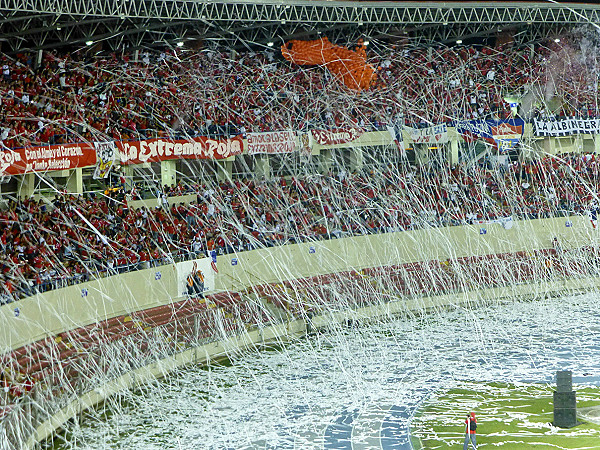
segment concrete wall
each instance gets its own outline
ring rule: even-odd
[[[250,286],[321,274],[425,260],[442,260],[465,256],[524,251],[551,247],[553,238],[557,236],[563,248],[579,247],[597,240],[597,234],[586,217],[573,217],[515,222],[510,230],[497,223],[491,224],[439,228],[354,237],[262,249],[217,257],[219,273],[215,280],[215,290],[240,291]],[[131,312],[169,303],[180,296],[177,287],[177,276],[173,264],[160,267],[114,276],[45,293],[0,307],[0,354],[58,333]],[[14,313],[18,307],[18,318]]]
[[[517,222],[506,228],[498,223],[381,234],[256,250],[218,257],[219,273],[216,280],[216,290],[240,290],[253,285],[328,273],[426,260],[442,260],[473,255],[527,251],[551,247],[553,238],[557,237],[564,249],[593,244],[598,235],[587,218],[572,217]],[[69,329],[80,327],[96,321],[167,303],[177,297],[177,274],[173,265],[108,278],[70,287],[29,298],[0,308],[0,337],[4,352]],[[34,448],[37,442],[50,436],[71,418],[121,390],[135,388],[189,364],[206,362],[226,355],[230,352],[271,342],[281,342],[306,334],[306,324],[301,319],[249,331],[227,340],[192,348],[114,379],[73,401],[38,426],[25,448]],[[556,277],[519,285],[481,289],[432,297],[413,298],[351,310],[325,313],[312,319],[311,329],[325,328],[349,319],[361,321],[418,310],[427,310],[474,302],[498,302],[509,298],[582,291],[600,286],[600,278],[564,279]],[[15,317],[14,308],[19,308],[19,316]]]
[[[577,135],[562,137],[539,137],[534,135],[532,124],[526,123],[522,140],[530,150],[524,153],[527,158],[549,154],[553,155],[566,152],[575,152],[600,153],[600,135]],[[323,155],[328,151],[336,149],[352,149],[356,151],[353,157],[360,158],[362,147],[378,147],[394,145],[388,131],[373,131],[364,133],[354,141],[348,144],[328,145],[322,146],[314,142],[312,149],[312,155]],[[82,168],[47,173],[49,177],[68,177],[67,188],[70,193],[79,193],[83,192]],[[39,198],[45,194],[35,194],[37,176],[31,173],[18,176],[18,183],[17,190],[19,196]],[[173,185],[178,181],[175,168],[177,163],[174,159],[161,162],[161,184]],[[447,127],[451,150],[448,154],[449,164],[455,164],[458,160],[458,144],[465,141],[454,127]],[[231,175],[232,164],[236,156],[215,162],[222,170],[218,171],[217,178],[221,180]],[[265,169],[269,168],[269,155],[264,155],[264,160],[258,159],[255,175],[260,176],[265,174]],[[407,148],[415,145],[407,129],[402,131],[404,144]],[[143,202],[131,202],[130,205],[145,205],[152,208],[157,205],[157,199],[151,199]],[[135,166],[148,170],[152,170],[149,162]],[[123,170],[131,177],[132,166],[124,166]],[[302,147],[299,136],[296,140],[297,149]],[[360,161],[354,161],[354,169],[360,167]],[[326,173],[329,169],[326,164],[321,170]],[[244,138],[244,148],[247,148],[247,142]],[[180,201],[189,201],[184,198]],[[54,196],[53,192],[50,197]]]
[[[133,200],[128,202],[128,206],[133,209],[138,209],[142,207],[145,207],[150,210],[155,208],[158,206],[162,206],[162,202],[160,198],[149,198],[151,199],[139,200]],[[170,197],[168,198],[169,206],[176,205],[182,203],[188,204],[197,200],[197,194],[186,194],[188,195]]]
[[[597,234],[586,217],[543,219],[514,222],[512,228],[506,230],[500,223],[426,229],[413,231],[361,236],[350,238],[299,244],[294,246],[268,248],[219,257],[219,275],[216,286],[218,290],[230,289],[239,290],[252,285],[277,282],[282,279],[290,279],[328,273],[426,260],[440,260],[475,255],[515,252],[552,247],[552,240],[556,236],[564,249],[590,244]],[[566,226],[568,221],[573,226]]]
[[[225,340],[212,342],[198,347],[191,348],[148,365],[134,370],[104,384],[74,400],[39,425],[27,441],[25,449],[34,449],[37,443],[44,440],[63,427],[65,423],[87,409],[94,407],[119,392],[129,389],[136,389],[192,364],[205,364],[248,348],[255,348],[272,343],[280,344],[307,335],[307,325],[302,319],[251,330]],[[332,328],[336,324],[344,324],[348,319],[362,323],[385,317],[417,311],[425,311],[466,304],[499,303],[515,297],[526,298],[542,297],[549,295],[570,294],[600,287],[600,278],[593,277],[585,279],[564,279],[556,278],[524,284],[475,290],[430,297],[416,298],[365,307],[354,310],[333,311],[312,318],[311,330]]]
[[[49,336],[134,311],[170,303],[177,295],[175,266],[163,266],[155,269],[150,269],[109,277],[40,294],[0,307],[0,353],[4,353]],[[18,317],[14,312],[18,308]]]

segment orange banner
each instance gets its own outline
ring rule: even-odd
[[[361,39],[355,51],[332,44],[326,37],[317,40],[309,41],[292,40],[285,43],[281,48],[282,54],[288,61],[301,65],[325,65],[331,73],[350,89],[360,91],[368,88],[376,78],[375,69],[366,62],[366,53],[365,46]]]

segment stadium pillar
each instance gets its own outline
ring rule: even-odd
[[[556,138],[552,137],[545,137],[543,140],[542,147],[543,153],[553,155],[557,154],[556,153]]]
[[[594,152],[595,154],[599,154],[600,152],[600,135],[595,135],[593,136],[594,142]]]
[[[458,140],[454,139],[450,141],[448,151],[448,163],[451,168],[453,166],[459,163],[459,145]]]
[[[264,177],[262,178],[269,179],[271,176],[270,160],[267,155],[261,155],[256,157],[255,161],[254,170],[255,176],[259,178]]]
[[[176,160],[167,160],[161,162],[161,182],[162,186],[173,186],[177,184],[176,175]]]
[[[35,173],[29,173],[21,176],[19,181],[18,196],[22,198],[28,198],[33,196],[35,187],[36,175]]]
[[[133,176],[134,172],[133,169],[133,165],[122,165],[120,169],[121,174],[125,177],[126,183],[125,183],[127,191],[128,190],[132,189],[133,185],[134,185]]]
[[[321,149],[319,157],[319,172],[322,174],[326,174],[330,172],[332,168],[333,162],[333,155],[331,149]]]
[[[363,166],[364,157],[363,156],[363,151],[361,147],[355,147],[350,150],[350,169],[353,173],[361,170]]]
[[[415,158],[415,163],[417,166],[421,166],[426,165],[429,161],[429,152],[427,146],[429,144],[414,144]]]
[[[584,149],[584,142],[582,133],[574,136],[573,143],[574,151],[578,153],[582,153]]]
[[[70,171],[69,177],[67,180],[67,184],[66,188],[69,193],[75,193],[79,194],[83,193],[83,185],[82,172],[82,168],[77,168]]]
[[[217,172],[217,179],[219,182],[224,181],[228,181],[232,179],[233,165],[233,160],[225,160],[216,162]]]

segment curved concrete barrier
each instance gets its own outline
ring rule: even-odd
[[[219,256],[217,263],[219,272],[214,281],[214,292],[229,291],[242,292],[254,286],[334,273],[359,271],[368,268],[394,266],[425,261],[442,261],[460,258],[507,253],[530,252],[551,247],[556,236],[564,250],[597,244],[598,234],[585,217],[575,217],[517,221],[508,229],[498,223],[470,225],[369,235],[267,248]],[[393,315],[482,302],[503,301],[510,298],[537,295],[555,295],[592,289],[599,285],[599,278],[548,277],[536,282],[478,289],[466,287],[460,292],[451,292],[433,296],[410,296],[394,302],[393,296],[383,303],[313,316],[308,324],[301,320],[294,320],[250,330],[226,340],[188,349],[145,367],[138,368],[84,394],[40,424],[28,442],[31,446],[49,436],[82,410],[92,407],[120,390],[134,388],[188,364],[206,363],[213,359],[226,356],[229,352],[279,341],[284,341],[304,335],[307,329],[316,330],[349,320],[366,321]],[[60,333],[131,313],[176,302],[181,295],[176,265],[167,265],[106,278],[45,293],[0,307],[0,345],[4,354],[43,339],[51,339]]]
[[[475,304],[479,305],[507,301],[516,297],[533,299],[550,295],[562,295],[588,291],[600,287],[600,277],[572,279],[559,278],[524,284],[466,291],[441,295],[399,300],[381,304],[323,314],[310,318],[310,325],[304,320],[295,320],[247,331],[240,335],[188,349],[159,361],[129,372],[83,395],[66,406],[49,419],[40,424],[27,443],[27,448],[34,448],[36,444],[50,437],[68,421],[87,409],[92,408],[120,391],[135,389],[165,376],[188,365],[197,364],[207,364],[212,361],[227,357],[231,353],[275,343],[283,343],[306,335],[307,330],[319,330],[345,323],[350,320],[363,324],[370,321],[402,314]]]

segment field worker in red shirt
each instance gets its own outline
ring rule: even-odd
[[[471,411],[470,416],[468,413],[465,422],[466,425],[465,430],[465,439],[464,443],[463,450],[468,450],[469,442],[470,440],[474,450],[476,450],[476,433],[477,423],[475,413]]]

